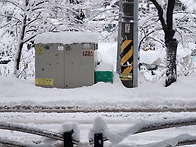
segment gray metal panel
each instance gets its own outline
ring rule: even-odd
[[[64,68],[63,64],[64,60],[64,50],[62,50],[58,49],[59,46],[63,46],[60,44],[46,44],[48,45],[42,44],[38,44],[36,45],[35,58],[35,73],[36,79],[52,79],[53,81],[53,85],[42,85],[42,84],[39,86],[48,87],[54,87],[63,88],[64,86]],[[40,47],[43,47],[43,53],[40,53],[40,51],[38,51]],[[38,83],[37,85],[39,85]]]
[[[67,88],[71,88],[85,86],[93,85],[94,83],[94,56],[88,56],[83,55],[83,51],[93,51],[93,55],[94,53],[94,48],[93,44],[89,44],[89,47],[88,44],[70,44],[72,45],[67,45],[68,50],[65,51],[65,73],[67,73],[65,79],[65,87]],[[86,45],[86,49],[85,47]]]

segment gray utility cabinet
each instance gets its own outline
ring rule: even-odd
[[[77,87],[93,85],[95,80],[94,79],[95,61],[94,54],[95,56],[95,51],[97,48],[97,43],[87,42],[80,43],[82,42],[78,43],[65,44],[59,43],[36,43],[35,48],[35,84],[38,86],[46,87],[69,88],[73,88]]]

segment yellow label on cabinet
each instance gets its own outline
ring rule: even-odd
[[[37,52],[39,53],[37,54],[43,54],[44,52],[44,47],[42,46],[38,46]]]
[[[35,83],[37,85],[53,85],[53,79],[41,78],[36,78]]]

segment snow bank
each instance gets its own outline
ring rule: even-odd
[[[109,83],[98,83],[91,86],[84,87],[72,89],[43,88],[35,86],[34,79],[24,80],[18,79],[14,77],[0,77],[0,94],[0,107],[7,109],[11,108],[15,109],[20,108],[31,108],[29,109],[44,108],[61,109],[72,111],[81,111],[118,110],[145,109],[179,109],[195,108],[196,102],[196,90],[196,75],[189,76],[187,77],[183,76],[178,78],[177,82],[173,84],[167,88],[164,87],[164,80],[156,83],[150,83],[142,79],[141,74],[139,77],[139,84],[137,88],[128,89],[124,87],[119,79],[118,75],[114,75],[114,80],[113,84]]]
[[[98,43],[98,35],[94,33],[90,32],[66,32],[58,33],[46,32],[48,33],[44,33],[36,36],[35,39],[35,44],[41,43],[45,44],[50,43],[60,43],[65,44],[82,43]]]

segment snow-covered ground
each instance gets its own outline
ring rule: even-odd
[[[159,121],[167,119],[175,119],[191,117],[196,117],[196,112],[181,112],[177,113],[167,112],[145,113],[140,112],[136,113],[127,111],[149,110],[147,111],[160,110],[196,110],[195,106],[196,104],[196,76],[194,73],[194,60],[191,66],[191,72],[188,76],[180,75],[178,78],[177,82],[168,87],[164,87],[164,76],[158,76],[164,73],[162,69],[155,71],[155,75],[152,75],[150,71],[144,70],[139,73],[139,80],[138,87],[130,89],[124,87],[115,72],[116,62],[116,43],[99,43],[98,59],[104,63],[107,63],[113,65],[114,74],[113,83],[98,83],[91,86],[88,86],[71,89],[43,88],[35,86],[35,82],[33,77],[27,77],[28,80],[18,79],[11,75],[7,77],[0,76],[0,104],[1,110],[20,111],[24,112],[0,112],[1,121],[18,123],[59,132],[64,122],[77,122],[80,128],[80,139],[83,146],[88,146],[88,134],[91,127],[92,129],[93,120],[99,116],[101,116],[106,122],[111,130],[123,130],[143,120],[150,121]],[[189,127],[185,127],[168,129],[161,131],[155,131],[151,133],[144,133],[140,135],[136,135],[130,136],[123,141],[120,145],[115,145],[121,147],[134,146],[137,144],[145,144],[157,142],[178,136],[180,134],[188,134],[192,135],[196,134],[194,125]],[[36,143],[43,142],[43,138],[30,135],[25,135],[22,133],[18,133],[7,131],[1,131],[0,137],[6,137],[12,140],[19,140],[23,142],[25,140]],[[162,59],[164,54],[159,53],[155,51],[142,52],[140,57],[142,62],[147,62],[150,64],[158,59]],[[51,111],[55,110],[61,112],[66,111],[70,113],[46,113],[40,112],[39,113],[31,112],[27,113],[23,111],[27,109],[31,111],[41,109]],[[187,51],[182,52],[177,55],[181,59],[181,57],[187,57]],[[149,56],[149,52],[151,52],[151,58],[153,54],[153,61],[147,60]],[[106,142],[105,145],[109,147],[112,143]],[[88,113],[83,113],[86,111],[92,111]],[[106,112],[109,111],[116,111],[116,113],[112,112]],[[76,113],[75,111],[81,111]],[[48,139],[46,142],[49,143]]]
[[[125,88],[122,84],[118,76],[115,71],[116,63],[116,43],[100,43],[98,51],[98,60],[113,66],[114,75],[113,80],[113,84],[100,82],[91,86],[87,86],[71,89],[44,88],[35,86],[35,82],[34,77],[27,77],[27,80],[18,79],[13,76],[4,77],[0,76],[0,94],[1,92],[0,101],[0,107],[7,109],[11,108],[20,109],[43,107],[47,109],[54,109],[73,111],[107,111],[111,110],[120,111],[128,111],[132,109],[195,109],[196,101],[196,86],[195,61],[191,60],[191,64],[188,70],[190,74],[187,76],[182,75],[185,71],[181,70],[177,73],[181,74],[178,78],[177,82],[166,88],[164,86],[164,75],[165,69],[160,65],[164,63],[164,51],[141,51],[141,62],[151,64],[158,60],[162,61],[158,63],[159,67],[155,72],[153,76],[150,71],[144,69],[139,73],[138,78],[139,80],[137,88]],[[179,48],[178,55],[179,61],[184,59],[186,56],[188,61],[193,58],[187,55],[188,49]],[[178,68],[187,68],[187,66],[185,65],[178,64]]]
[[[89,111],[108,110],[108,111],[113,109],[118,110],[143,109],[175,109],[179,108],[182,109],[195,108],[196,102],[196,83],[196,75],[192,75],[187,77],[179,77],[177,82],[171,86],[166,88],[164,86],[164,81],[160,81],[156,83],[149,83],[144,80],[139,82],[138,88],[129,89],[124,87],[115,75],[115,80],[113,84],[109,83],[98,83],[92,86],[72,89],[63,89],[51,88],[53,89],[37,87],[34,84],[34,80],[25,80],[17,79],[13,77],[0,77],[0,86],[1,84],[0,93],[1,93],[0,100],[0,106],[5,108],[12,107],[22,106],[31,107],[29,108],[38,106],[56,108],[62,109],[77,110]]]

